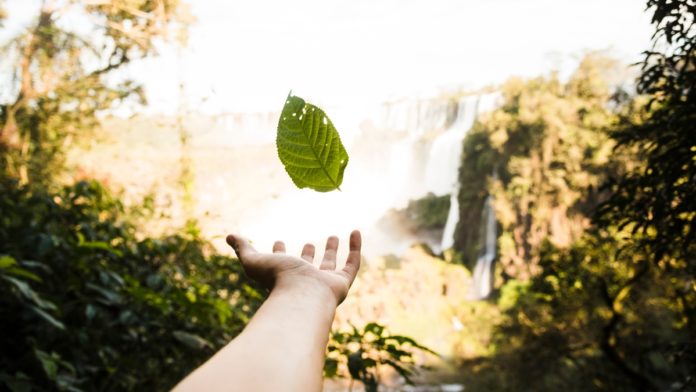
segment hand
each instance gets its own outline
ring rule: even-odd
[[[278,287],[306,289],[319,288],[329,289],[336,301],[336,305],[340,304],[346,297],[359,269],[361,257],[361,236],[358,230],[351,232],[349,243],[349,254],[344,268],[336,271],[336,257],[339,241],[337,237],[332,236],[327,239],[326,248],[320,267],[316,268],[312,263],[315,255],[315,247],[311,244],[305,244],[299,258],[285,254],[285,244],[281,241],[276,241],[273,246],[273,254],[258,253],[246,239],[235,235],[227,235],[227,243],[232,246],[241,262],[247,275],[270,289]]]

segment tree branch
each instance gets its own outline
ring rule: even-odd
[[[618,295],[612,297],[609,291],[608,286],[605,280],[600,278],[600,293],[605,304],[611,312],[611,317],[608,323],[602,329],[602,335],[600,343],[600,348],[607,357],[634,385],[638,391],[652,391],[657,390],[656,386],[646,377],[637,371],[632,369],[617,350],[613,342],[616,328],[623,318],[617,307],[617,302]],[[635,273],[620,289],[619,293],[632,285],[648,272],[649,267],[649,263],[644,263],[642,268]]]

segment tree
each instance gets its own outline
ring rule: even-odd
[[[683,304],[671,300],[679,288],[671,284],[671,279],[645,261],[649,255],[629,238],[614,230],[593,230],[567,248],[560,249],[547,242],[540,249],[540,273],[527,282],[512,280],[501,289],[499,304],[505,316],[496,328],[494,341],[495,355],[482,366],[485,377],[497,381],[487,389],[549,391],[632,390],[641,391],[664,390],[693,390],[696,355],[683,348],[693,345],[694,336],[686,324]]]
[[[472,269],[482,241],[479,225],[470,223],[480,221],[485,198],[489,195],[494,196],[496,217],[501,228],[501,233],[498,239],[499,261],[505,277],[525,279],[539,272],[538,265],[540,245],[548,239],[558,246],[568,246],[581,235],[588,225],[593,208],[601,198],[598,189],[607,173],[613,166],[610,156],[612,144],[605,132],[616,120],[616,116],[609,108],[611,93],[608,79],[604,74],[616,67],[616,63],[596,53],[587,56],[567,83],[560,82],[556,76],[540,77],[526,81],[515,79],[508,81],[502,88],[503,103],[500,108],[482,117],[465,138],[459,178],[461,184],[459,197],[461,217],[456,236],[455,247],[464,254],[466,262]]]
[[[157,41],[174,36],[183,42],[190,17],[187,8],[178,0],[89,0],[82,2],[66,0],[47,0],[42,3],[39,14],[32,28],[18,36],[4,47],[2,54],[13,66],[12,72],[4,76],[0,83],[13,97],[0,105],[0,147],[3,151],[3,166],[11,172],[18,174],[23,182],[41,183],[58,172],[64,147],[97,126],[97,114],[127,100],[145,102],[141,87],[132,80],[115,81],[114,72],[132,62],[155,54]],[[78,24],[64,22],[68,17],[79,20]],[[85,28],[76,29],[75,24]]]
[[[603,223],[611,222],[630,227],[644,245],[652,249],[654,262],[660,263],[673,257],[681,261],[667,263],[693,277],[696,272],[696,232],[692,224],[696,216],[696,145],[696,32],[696,4],[691,0],[648,0],[648,7],[653,13],[652,22],[656,28],[651,49],[646,51],[638,84],[638,92],[647,96],[650,100],[640,121],[635,121],[633,117],[625,117],[620,129],[612,135],[618,143],[617,149],[635,154],[636,161],[641,163],[609,184],[613,197],[600,209],[600,218]]]
[[[511,390],[657,390],[693,390],[696,385],[696,345],[696,326],[695,253],[693,222],[696,212],[693,194],[696,189],[696,142],[694,138],[696,72],[694,46],[696,42],[696,4],[692,1],[648,0],[656,29],[651,50],[646,52],[636,96],[621,92],[613,97],[617,123],[610,122],[606,128],[615,145],[611,159],[620,164],[603,171],[608,180],[602,188],[606,199],[594,210],[596,217],[588,231],[568,247],[560,247],[545,237],[538,248],[539,272],[526,282],[512,281],[501,289],[500,303],[505,313],[504,321],[497,328],[496,353],[489,363],[492,374],[505,375],[498,385]],[[523,117],[520,111],[513,113],[513,118]]]

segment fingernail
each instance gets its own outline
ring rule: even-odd
[[[232,247],[236,249],[236,245],[237,243],[236,238],[232,235],[231,234],[226,237],[226,242]]]

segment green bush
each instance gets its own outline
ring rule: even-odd
[[[433,351],[419,344],[410,337],[390,334],[385,326],[372,322],[367,324],[361,330],[352,325],[352,330],[344,331],[340,330],[332,331],[330,341],[327,348],[327,355],[324,368],[324,376],[328,378],[350,378],[352,387],[353,381],[358,380],[363,384],[366,391],[377,391],[381,380],[381,369],[390,368],[399,374],[407,384],[413,385],[412,376],[422,367],[416,364],[416,356],[420,353],[429,353],[437,356]]]
[[[18,185],[16,181],[5,178],[0,180],[0,319],[3,326],[0,384],[13,391],[40,390],[167,390],[225,344],[241,330],[262,299],[260,292],[244,277],[240,265],[232,258],[215,254],[209,245],[190,230],[184,235],[173,235],[161,238],[138,238],[134,219],[122,203],[97,181],[83,181],[53,192]]]
[[[568,249],[559,249],[547,242],[539,253],[542,272],[525,284],[512,280],[502,289],[499,304],[504,312],[503,320],[496,328],[494,342],[496,349],[495,356],[491,358],[491,373],[498,375],[494,388],[498,390],[520,390],[553,391],[561,389],[573,391],[608,390],[691,390],[694,386],[693,332],[688,322],[688,310],[683,308],[691,299],[676,300],[680,287],[671,284],[673,279],[650,263],[645,249],[630,246],[631,239],[621,239],[626,234],[597,231],[588,234]]]

